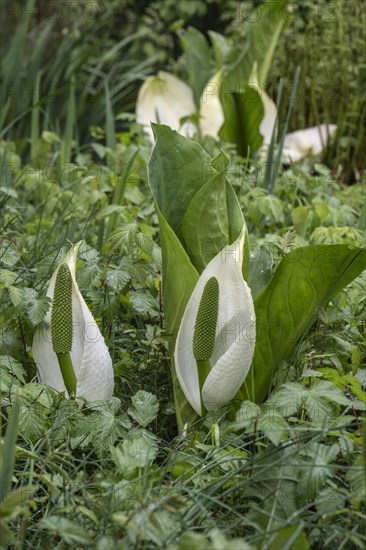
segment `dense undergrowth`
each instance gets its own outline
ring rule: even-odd
[[[14,486],[20,489],[20,501],[12,505],[10,515],[16,548],[67,544],[100,548],[157,546],[209,548],[208,535],[221,548],[245,548],[243,540],[230,546],[225,538],[240,537],[251,547],[282,548],[285,540],[297,541],[293,548],[320,547],[364,547],[364,505],[365,475],[362,454],[366,446],[361,434],[366,385],[364,319],[366,279],[361,275],[324,310],[319,311],[317,321],[298,349],[292,363],[281,368],[269,400],[261,407],[248,402],[238,406],[237,417],[229,421],[212,414],[188,438],[177,438],[170,379],[162,328],[160,292],[160,252],[157,235],[157,223],[146,180],[146,162],[150,147],[136,130],[127,143],[122,133],[112,161],[106,166],[104,144],[96,141],[63,170],[53,160],[62,143],[56,135],[44,134],[41,143],[43,163],[23,164],[9,143],[1,149],[15,168],[9,176],[8,190],[3,189],[3,225],[0,281],[2,289],[1,390],[5,417],[14,413],[14,400],[18,398],[19,418]],[[360,246],[365,238],[358,225],[363,196],[362,186],[345,187],[336,181],[325,166],[308,162],[281,172],[272,196],[262,189],[260,169],[246,166],[243,160],[233,155],[229,177],[237,191],[252,237],[252,252],[262,261],[271,255],[272,270],[287,251],[303,244],[343,243]],[[65,243],[84,239],[77,275],[78,283],[107,340],[114,362],[117,384],[113,401],[87,404],[81,409],[36,381],[31,346],[34,329],[49,307],[44,288]],[[116,173],[139,144],[140,150],[124,182],[123,200],[113,205],[113,189],[122,182]]]

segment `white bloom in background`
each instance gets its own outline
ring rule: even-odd
[[[197,413],[202,416],[202,402],[207,411],[215,410],[229,402],[235,395],[245,380],[252,362],[255,345],[255,311],[250,289],[243,278],[242,271],[244,238],[246,230],[244,226],[241,236],[232,244],[225,246],[209,263],[200,276],[186,307],[177,336],[174,357],[177,376],[186,398]],[[199,369],[207,369],[204,382],[201,377],[202,396],[200,389],[200,376]]]
[[[220,91],[222,76],[219,70],[205,86],[200,101],[199,121],[200,131],[203,136],[210,136],[218,139],[218,134],[225,121],[224,113],[220,98]]]
[[[181,124],[181,119],[196,114],[196,108],[191,88],[184,82],[171,74],[161,71],[155,76],[148,77],[139,90],[136,111],[137,122],[143,125],[152,142],[154,142],[153,132],[149,123],[154,122],[165,124],[183,135],[192,138],[197,132],[196,125],[192,122],[187,121]],[[309,128],[290,133],[285,136],[282,161],[286,163],[296,162],[310,154],[319,155],[328,144],[329,139],[338,127],[333,124],[322,124],[317,127]],[[206,85],[200,98],[199,123],[199,129],[202,136],[210,136],[217,139],[219,132],[225,121],[224,113],[220,98],[222,83],[222,71],[218,71]],[[264,115],[259,128],[259,132],[263,137],[263,146],[269,146],[277,115],[277,106],[264,90],[259,88],[255,65],[248,83],[259,91],[264,109]]]
[[[282,155],[282,162],[287,163],[296,162],[310,154],[317,155],[321,153],[327,146],[330,138],[336,131],[338,125],[330,124],[321,124],[321,125],[289,133],[285,135],[284,145]],[[263,142],[262,146],[268,146],[271,141],[273,129],[275,125],[278,112],[276,105],[264,90],[261,90],[261,97],[264,108],[264,116],[260,125],[259,130],[263,138]]]
[[[187,137],[193,137],[196,132],[196,126],[191,122],[184,122],[183,125],[179,122],[183,117],[192,116],[196,111],[192,89],[185,83],[173,75],[160,70],[157,76],[151,76],[147,78],[139,90],[136,108],[136,119],[139,124],[143,125],[152,142],[154,141],[153,134],[150,123],[155,122],[167,125]]]
[[[283,152],[283,161],[287,163],[296,162],[301,159],[310,154],[316,155],[320,154],[327,145],[330,137],[334,134],[337,128],[337,125],[331,124],[321,124],[321,125],[289,133],[285,136]]]
[[[322,124],[317,127],[313,127],[289,133],[285,135],[284,145],[282,155],[282,161],[286,163],[296,162],[310,154],[319,155],[328,144],[329,139],[336,130],[338,126],[331,124]],[[263,137],[263,142],[262,146],[268,146],[271,141],[273,132],[278,114],[277,106],[264,89],[260,89],[258,82],[257,71],[256,65],[254,65],[250,79],[250,85],[253,85],[259,91],[264,109],[264,115],[259,128],[259,132]]]
[[[263,137],[263,145],[269,145],[271,141],[273,130],[275,123],[277,115],[277,107],[275,103],[263,89],[258,93],[260,93],[264,109],[264,115],[259,128],[259,132]]]
[[[58,321],[60,325],[72,342],[70,356],[76,379],[76,396],[81,396],[89,401],[111,399],[114,387],[114,378],[112,362],[109,352],[99,328],[81,294],[75,278],[77,255],[81,242],[72,247],[61,261],[53,274],[48,287],[47,295],[55,303],[54,298],[57,274],[64,270],[71,279],[72,327],[68,326],[66,313],[64,325]],[[51,307],[44,319],[36,329],[33,341],[33,356],[37,365],[40,381],[60,392],[67,392],[62,374],[58,357],[54,350],[52,329],[51,324],[55,323]],[[65,300],[65,313],[67,310],[67,300]],[[63,313],[61,308],[61,318]]]

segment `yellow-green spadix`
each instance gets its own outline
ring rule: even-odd
[[[64,353],[69,353],[76,379],[76,396],[83,397],[89,401],[108,399],[112,397],[114,386],[114,381],[112,361],[103,337],[88,307],[81,294],[75,278],[77,255],[81,242],[70,249],[64,258],[60,262],[51,278],[47,292],[47,296],[51,298],[53,305],[37,328],[33,339],[33,356],[36,363],[40,381],[60,392],[65,392],[68,396],[61,370],[57,354]],[[72,318],[70,313],[70,296],[71,300]]]
[[[178,379],[186,398],[197,413],[202,416],[202,402],[207,411],[215,410],[229,402],[235,395],[246,378],[253,358],[255,343],[255,311],[250,289],[243,278],[242,270],[245,227],[241,234],[233,244],[225,246],[208,264],[200,276],[186,307],[177,336],[174,357],[175,367]],[[209,361],[210,369],[201,389],[199,371],[201,360]],[[204,313],[207,317],[207,333],[205,336]],[[201,339],[206,337],[207,355]],[[216,332],[212,346],[212,329]]]

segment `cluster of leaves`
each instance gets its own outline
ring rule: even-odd
[[[146,181],[147,144],[136,128],[135,133],[118,135],[113,156],[104,144],[105,134],[100,130],[88,148],[76,155],[66,171],[46,172],[33,163],[23,165],[10,143],[3,144],[15,166],[3,191],[0,287],[2,295],[1,388],[4,418],[11,418],[14,400],[19,399],[18,439],[12,486],[19,491],[4,515],[11,536],[19,545],[22,538],[32,548],[55,544],[101,548],[233,548],[282,547],[290,542],[298,549],[312,546],[362,548],[366,545],[364,496],[365,490],[364,454],[366,443],[361,431],[365,409],[366,353],[364,318],[366,279],[362,275],[320,312],[312,329],[299,346],[292,364],[283,364],[273,383],[273,393],[262,407],[245,401],[231,418],[224,410],[210,415],[189,437],[174,439],[174,408],[160,308],[160,249],[158,243],[158,224]],[[323,165],[304,164],[301,172],[293,167],[280,171],[273,194],[262,188],[260,165],[249,165],[223,143],[233,162],[227,173],[242,204],[251,235],[252,252],[263,265],[263,276],[268,278],[284,254],[302,244],[332,242],[360,245],[364,235],[357,227],[363,197],[361,185],[345,189]],[[84,238],[77,273],[79,286],[103,332],[113,356],[117,384],[114,398],[109,402],[77,405],[34,381],[35,368],[30,352],[34,327],[50,305],[44,295],[46,285],[67,240],[74,241]],[[53,159],[55,148],[63,145],[46,133],[41,140],[44,167]],[[218,145],[207,143],[214,153]]]

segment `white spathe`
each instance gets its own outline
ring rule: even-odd
[[[196,115],[196,109],[192,89],[184,82],[171,74],[161,71],[155,76],[148,77],[139,90],[136,108],[136,121],[143,126],[145,131],[149,136],[151,141],[154,142],[153,132],[150,125],[151,122],[166,124],[186,137],[192,138],[197,132],[197,128],[194,123],[187,121],[181,124],[180,120],[185,117]],[[217,139],[219,131],[224,122],[224,114],[220,99],[221,72],[219,72],[207,83],[200,99],[199,126],[201,134],[211,136]]]
[[[264,114],[261,122],[259,128],[259,132],[263,137],[263,145],[269,145],[271,141],[273,131],[276,121],[278,112],[276,104],[259,84],[258,80],[257,67],[257,63],[254,63],[251,74],[249,78],[249,85],[255,88],[259,95],[261,99],[263,106],[264,110]]]
[[[285,135],[283,151],[282,152],[282,162],[287,163],[296,162],[310,154],[319,155],[328,144],[329,139],[336,130],[337,126],[333,124],[322,124],[317,127],[313,127],[289,133]],[[277,107],[275,103],[265,91],[258,85],[257,68],[255,63],[250,78],[250,84],[256,87],[261,97],[264,109],[264,115],[259,128],[260,133],[263,137],[263,142],[262,146],[267,146],[270,144],[278,113]]]
[[[225,121],[224,111],[221,103],[220,96],[222,77],[222,71],[218,71],[205,86],[200,99],[199,125],[202,136],[210,136],[217,139],[219,132]]]
[[[160,70],[157,76],[151,76],[147,78],[139,90],[138,95],[136,109],[136,119],[139,124],[143,125],[152,142],[154,141],[153,132],[150,125],[151,121],[167,125],[187,137],[193,137],[196,132],[196,126],[191,122],[185,122],[181,125],[180,121],[183,117],[192,116],[196,111],[192,89],[185,83],[173,75]]]
[[[243,278],[242,271],[244,241],[246,229],[244,225],[241,235],[233,244],[225,246],[209,263],[200,276],[186,307],[177,336],[174,357],[176,373],[180,384],[187,399],[197,414],[202,415],[199,381],[198,377],[197,364],[193,354],[193,333],[199,306],[203,291],[208,280],[215,276],[219,284],[219,302],[217,328],[214,348],[211,360],[211,370],[204,383],[202,390],[202,399],[205,407],[208,411],[215,410],[229,402],[235,395],[244,381],[251,366],[255,345],[255,314],[253,301],[250,289]]]
[[[310,154],[316,155],[320,154],[327,145],[330,137],[334,134],[337,128],[337,125],[331,124],[321,124],[321,125],[289,133],[285,136],[283,152],[283,161],[286,163],[296,162]]]
[[[114,376],[112,362],[109,352],[98,326],[81,294],[75,278],[77,255],[81,242],[71,248],[59,264],[51,278],[47,292],[48,297],[53,298],[57,273],[61,264],[66,263],[70,270],[72,278],[72,302],[73,336],[72,349],[70,354],[77,381],[76,396],[83,397],[89,401],[110,399],[113,395],[114,383]],[[57,355],[53,350],[51,336],[51,307],[42,322],[37,326],[33,341],[33,356],[37,366],[40,381],[60,392],[64,392],[68,396],[60,369]]]
[[[197,132],[196,125],[192,122],[179,123],[181,119],[188,116],[193,116],[196,112],[192,89],[184,82],[171,74],[161,71],[155,76],[148,77],[139,90],[136,109],[136,121],[142,125],[153,143],[154,138],[150,123],[155,122],[166,124],[186,137],[193,138]],[[296,162],[310,154],[319,155],[328,144],[330,138],[338,127],[333,124],[321,124],[317,127],[313,127],[289,133],[285,136],[282,161],[286,163]],[[220,98],[222,83],[222,71],[220,70],[207,83],[200,98],[199,121],[199,129],[202,136],[210,136],[217,139],[219,132],[225,121],[224,112]],[[250,85],[256,88],[261,97],[264,109],[264,115],[258,130],[263,137],[262,147],[270,144],[277,115],[277,106],[264,90],[259,87],[255,66],[250,77]]]
[[[259,131],[263,138],[263,145],[269,145],[271,141],[272,135],[276,120],[277,116],[277,108],[274,102],[264,90],[260,90],[260,94],[264,109],[264,115],[259,127]]]

